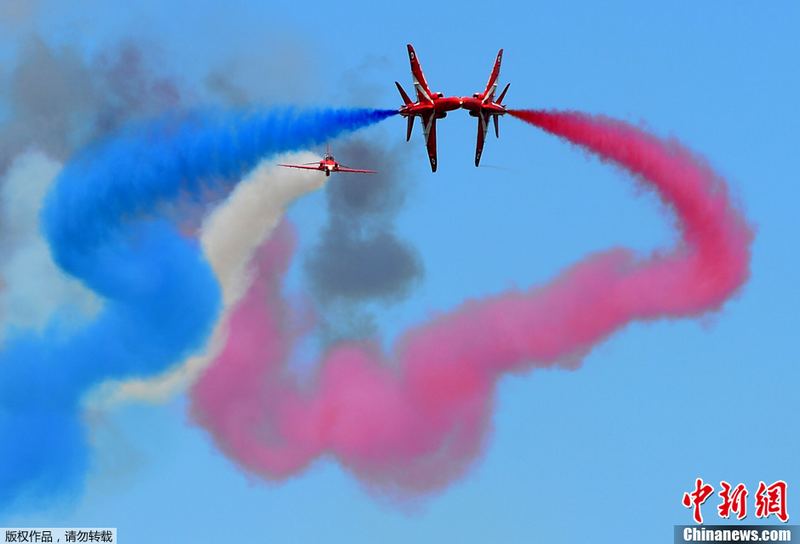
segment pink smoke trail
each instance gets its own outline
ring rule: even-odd
[[[501,375],[576,360],[597,343],[632,320],[696,315],[719,308],[748,279],[751,232],[741,214],[731,205],[723,181],[705,163],[674,141],[665,141],[619,121],[572,112],[514,111],[513,115],[591,151],[624,168],[653,189],[678,218],[682,242],[670,252],[657,252],[645,259],[619,248],[590,256],[543,287],[463,303],[458,309],[404,333],[392,355],[385,359],[377,345],[353,342],[336,345],[325,355],[312,384],[302,388],[284,368],[292,341],[279,288],[293,249],[293,237],[285,226],[265,245],[256,261],[259,277],[231,317],[226,347],[192,389],[192,409],[195,419],[210,430],[218,445],[246,469],[270,479],[287,478],[324,454],[330,454],[364,480],[406,492],[424,491],[441,487],[462,474],[481,449],[490,415],[494,384]]]

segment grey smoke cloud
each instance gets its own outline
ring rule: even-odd
[[[5,82],[0,88],[0,95],[6,114],[0,129],[0,179],[4,178],[13,161],[27,151],[38,151],[59,162],[65,162],[73,152],[89,142],[117,129],[127,121],[152,115],[178,105],[181,97],[177,87],[169,78],[154,76],[143,59],[141,52],[134,45],[124,45],[109,53],[90,61],[85,60],[71,47],[53,48],[37,37],[31,37],[21,49],[16,64],[4,76]],[[6,215],[0,214],[0,261],[5,260],[10,251],[24,236],[16,222],[8,221]]]
[[[239,106],[253,104],[262,105],[266,104],[319,105],[322,98],[329,99],[328,94],[321,90],[320,73],[317,69],[319,62],[307,49],[307,45],[293,36],[281,36],[269,41],[229,56],[209,67],[203,82],[206,91],[226,105]]]
[[[38,12],[40,5],[39,0],[3,0],[0,4],[0,23],[10,26],[19,24],[30,19]]]
[[[0,173],[5,172],[11,160],[19,153],[33,147],[58,160],[65,160],[73,152],[90,141],[115,130],[130,119],[147,117],[178,105],[181,97],[177,85],[168,78],[154,75],[144,61],[141,51],[132,44],[122,45],[109,53],[88,62],[72,47],[53,48],[38,37],[31,37],[22,48],[16,64],[6,76],[7,84],[3,85],[0,96],[9,113],[8,118],[0,130]]]
[[[406,198],[410,182],[407,170],[407,147],[388,146],[364,139],[355,139],[337,144],[334,150],[337,160],[348,166],[378,170],[375,175],[334,174],[326,190],[328,221],[323,228],[319,243],[306,255],[304,266],[312,291],[322,310],[322,327],[328,339],[363,336],[373,333],[374,327],[366,303],[392,301],[403,297],[423,275],[423,267],[415,248],[395,233],[395,219]]]

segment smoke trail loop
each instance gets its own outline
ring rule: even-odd
[[[196,240],[181,235],[177,227],[162,216],[164,208],[187,194],[199,197],[210,184],[229,190],[264,156],[317,144],[344,132],[367,126],[396,113],[391,110],[350,109],[301,111],[286,109],[256,112],[197,112],[183,116],[170,116],[148,124],[131,125],[119,135],[86,148],[66,166],[46,198],[40,220],[55,263],[104,297],[104,305],[94,320],[76,331],[57,319],[41,334],[23,333],[8,339],[0,356],[0,510],[23,496],[40,498],[77,487],[87,465],[86,436],[80,421],[80,403],[87,391],[106,380],[149,376],[163,371],[203,345],[220,308],[220,287]]]
[[[285,372],[291,339],[285,332],[284,302],[279,288],[294,241],[285,232],[272,238],[255,261],[260,276],[231,315],[228,343],[192,389],[192,412],[196,421],[208,428],[221,448],[248,470],[270,479],[286,478],[309,465],[317,456],[332,455],[362,479],[402,492],[431,491],[462,475],[480,452],[488,425],[495,383],[504,373],[574,363],[595,345],[633,320],[694,316],[717,309],[741,287],[748,277],[752,233],[740,212],[729,201],[723,181],[706,164],[674,141],[664,141],[623,122],[571,112],[512,111],[508,113],[580,146],[625,169],[656,192],[677,218],[681,240],[675,249],[641,257],[622,247],[588,256],[546,285],[463,303],[459,308],[405,332],[389,358],[372,342],[337,343],[325,353],[311,389],[302,387]]]

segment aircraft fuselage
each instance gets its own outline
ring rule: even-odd
[[[506,108],[503,106],[494,102],[490,102],[484,103],[482,97],[464,97],[460,99],[462,108],[468,110],[470,115],[476,118],[481,112],[493,115],[502,115],[506,113]]]
[[[447,112],[459,109],[461,106],[461,99],[458,97],[434,97],[432,102],[417,102],[412,104],[404,105],[399,108],[399,112],[403,117],[414,116],[421,116],[433,112],[436,118],[446,118]]]

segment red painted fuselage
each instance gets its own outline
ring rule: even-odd
[[[399,109],[400,115],[405,117],[414,116],[424,116],[433,113],[438,120],[447,116],[447,112],[459,109],[461,106],[461,99],[457,97],[443,97],[442,93],[435,93],[430,102],[418,102],[401,106]]]
[[[506,113],[506,109],[503,105],[493,102],[485,103],[483,97],[465,97],[461,98],[461,107],[469,111],[471,116],[476,117],[481,113],[486,113],[492,115],[502,115]]]

